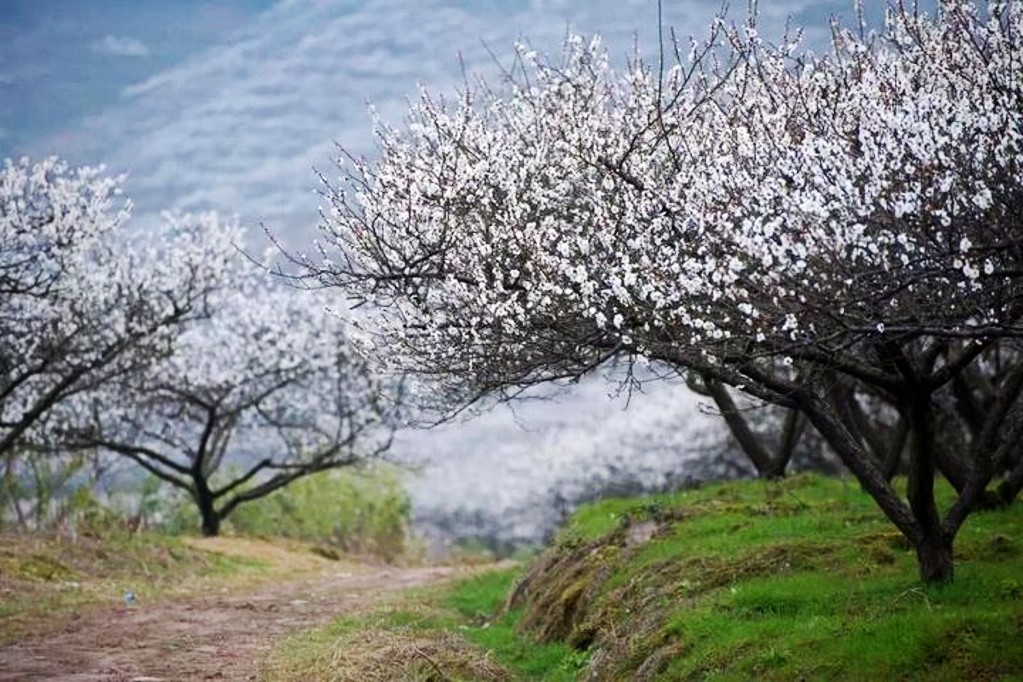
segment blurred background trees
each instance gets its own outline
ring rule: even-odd
[[[0,312],[4,321],[0,343],[0,433],[5,511],[23,525],[69,524],[76,509],[98,499],[90,490],[119,459],[126,459],[158,479],[184,490],[200,512],[203,533],[217,535],[221,521],[239,505],[265,496],[302,477],[374,459],[388,449],[397,417],[398,391],[374,380],[365,362],[349,348],[341,321],[327,312],[314,293],[291,289],[260,275],[238,250],[242,231],[214,215],[166,216],[164,227],[154,235],[129,234],[125,228],[131,204],[116,205],[120,181],[88,168],[72,169],[54,158],[34,164],[8,162],[0,179]],[[132,517],[137,527],[148,500],[143,489]]]

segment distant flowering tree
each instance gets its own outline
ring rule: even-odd
[[[937,18],[893,10],[880,36],[834,28],[833,50],[824,57],[802,52],[794,39],[772,47],[758,36],[754,22],[732,28],[718,21],[706,41],[675,46],[675,64],[652,69],[636,58],[623,73],[614,72],[599,41],[571,37],[560,60],[548,60],[521,46],[506,89],[472,88],[450,106],[425,93],[402,130],[379,125],[380,161],[348,160],[347,183],[327,189],[331,203],[323,221],[327,264],[311,271],[370,303],[363,318],[379,354],[398,368],[430,380],[437,407],[450,412],[487,395],[507,395],[534,383],[581,375],[618,356],[648,358],[801,412],[917,550],[922,580],[947,581],[953,577],[952,545],[958,529],[1023,436],[1023,364],[1019,360],[1023,321],[1023,10],[1018,3],[991,3],[983,13],[968,2],[942,2]],[[998,348],[1014,360],[988,373],[984,413],[976,413],[968,451],[955,455],[962,475],[957,500],[942,518],[935,503],[936,437],[944,400],[958,379],[986,367]],[[904,500],[892,486],[880,459],[909,438],[909,486]]]
[[[0,425],[0,454],[9,465],[18,446],[61,403],[139,369],[166,353],[178,327],[206,314],[206,300],[235,250],[231,243],[236,228],[218,223],[215,217],[169,218],[165,230],[156,238],[132,240],[124,229],[131,205],[116,203],[121,180],[103,176],[97,168],[69,168],[66,163],[52,158],[36,163],[7,161],[0,172]]]
[[[3,459],[4,492],[21,518],[18,480],[37,471],[72,470],[79,462],[113,453],[129,459],[164,481],[188,490],[197,504],[206,534],[217,534],[221,521],[238,505],[267,494],[305,475],[371,458],[388,448],[395,418],[395,402],[372,377],[365,362],[349,349],[339,320],[325,312],[312,293],[266,287],[243,266],[236,245],[242,237],[239,228],[212,215],[168,216],[157,234],[131,235],[124,228],[131,204],[115,205],[121,181],[89,168],[72,169],[54,158],[36,164],[7,162],[0,176],[0,448]]]
[[[350,349],[340,320],[316,303],[315,293],[273,286],[235,264],[229,286],[210,298],[210,316],[187,327],[174,341],[172,350],[156,364],[78,402],[66,421],[74,425],[65,439],[74,448],[99,448],[128,458],[160,479],[188,492],[200,513],[204,535],[218,535],[223,520],[241,504],[255,500],[310,474],[361,463],[381,454],[389,447],[396,422],[397,393],[376,381],[365,362]]]

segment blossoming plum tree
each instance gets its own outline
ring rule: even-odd
[[[131,204],[116,205],[120,179],[104,177],[99,169],[71,168],[59,160],[7,162],[0,176],[0,442],[6,490],[37,461],[50,467],[114,453],[133,461],[164,481],[188,490],[202,514],[204,533],[217,534],[220,523],[237,505],[267,494],[307,474],[361,461],[387,449],[396,416],[394,395],[389,398],[345,340],[340,321],[323,310],[313,292],[268,288],[243,264],[237,246],[243,235],[236,224],[219,220],[216,215],[167,216],[158,234],[129,234],[125,228]]]
[[[958,530],[1023,434],[1023,365],[1018,360],[1023,324],[1023,10],[1018,3],[992,3],[983,12],[968,2],[942,2],[936,18],[894,9],[878,36],[834,28],[832,51],[822,56],[802,51],[796,39],[772,46],[757,34],[755,20],[739,27],[717,22],[706,40],[675,46],[675,62],[652,68],[635,58],[621,74],[612,69],[598,39],[570,38],[561,59],[546,59],[521,45],[506,88],[472,87],[450,104],[424,93],[402,130],[379,124],[380,161],[345,158],[342,183],[328,187],[323,264],[308,267],[328,285],[339,285],[369,304],[363,317],[371,343],[394,367],[430,380],[439,409],[459,409],[485,395],[507,396],[530,384],[583,374],[618,356],[655,360],[803,413],[916,549],[923,581],[947,581],[953,577],[952,544]],[[967,451],[956,454],[963,476],[957,499],[942,517],[935,502],[936,430],[945,397],[957,380],[999,354],[1017,359],[989,375],[986,407]],[[895,443],[909,434],[908,494],[902,499],[879,462],[878,433]]]
[[[52,158],[36,163],[7,161],[0,173],[0,369],[0,453],[6,460],[38,423],[64,401],[145,366],[166,351],[179,326],[206,314],[206,301],[236,249],[231,245],[237,228],[219,223],[213,215],[194,218],[170,217],[159,237],[131,240],[123,228],[131,204],[114,205],[120,190],[120,179],[104,177],[99,169],[68,167],[66,163]]]
[[[259,498],[310,474],[360,463],[383,453],[389,447],[397,416],[397,393],[384,387],[346,341],[341,321],[316,303],[316,293],[278,286],[274,287],[236,262],[226,287],[209,298],[210,316],[187,327],[174,341],[173,350],[156,364],[78,402],[65,421],[76,425],[66,435],[72,448],[99,448],[127,457],[160,479],[189,493],[201,515],[203,534],[217,535],[223,520],[239,505]]]

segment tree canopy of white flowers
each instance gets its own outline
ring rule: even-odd
[[[207,314],[207,296],[220,285],[221,274],[236,251],[232,244],[237,228],[219,223],[213,215],[186,219],[169,216],[164,232],[156,239],[130,239],[123,226],[131,211],[128,202],[118,203],[120,180],[103,176],[98,168],[69,168],[66,163],[53,158],[36,163],[7,161],[0,173],[0,435],[0,455],[7,458],[56,407],[67,400],[144,367],[166,352],[180,326]]]
[[[131,460],[155,476],[189,492],[201,513],[204,533],[217,534],[222,520],[238,505],[270,493],[304,475],[360,462],[388,448],[396,417],[397,392],[387,393],[346,341],[341,323],[312,292],[272,286],[240,256],[242,233],[236,223],[221,221],[215,214],[167,216],[159,234],[128,234],[129,202],[117,203],[121,179],[104,177],[100,169],[70,167],[56,158],[36,162],[7,162],[0,177],[0,437],[5,479],[13,477],[29,456],[57,460],[87,452],[113,453]]]
[[[1023,4],[997,2],[984,8],[956,0],[941,3],[936,17],[893,9],[879,34],[834,28],[831,52],[816,56],[788,38],[775,46],[758,36],[755,18],[740,26],[716,22],[706,39],[672,46],[653,67],[636,58],[616,72],[599,40],[570,37],[560,58],[546,58],[522,44],[501,88],[478,82],[449,103],[425,92],[401,129],[378,123],[379,161],[342,158],[343,180],[327,187],[322,265],[310,265],[313,274],[367,302],[364,324],[378,354],[394,367],[432,382],[440,409],[458,409],[486,395],[507,394],[537,382],[578,376],[620,355],[660,361],[803,413],[916,549],[923,581],[947,581],[953,577],[952,545],[959,528],[1023,435],[1023,366],[1019,353],[1023,320]],[[952,507],[942,517],[934,499],[936,405],[949,384],[979,367],[994,368],[982,419],[964,457],[967,474]],[[908,495],[897,494],[869,446],[861,400],[881,400],[904,420],[910,434]]]
[[[346,341],[341,320],[316,303],[316,293],[271,284],[236,261],[226,286],[209,297],[210,317],[192,324],[175,339],[172,351],[153,366],[78,402],[67,421],[75,424],[67,438],[72,447],[97,447],[126,456],[160,479],[187,491],[197,506],[205,535],[217,535],[222,521],[239,505],[264,496],[306,475],[360,463],[381,454],[389,447],[397,415],[396,393],[385,390]]]

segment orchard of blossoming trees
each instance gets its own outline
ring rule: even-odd
[[[1023,5],[944,2],[935,18],[893,9],[879,35],[834,28],[831,52],[816,56],[791,39],[772,45],[758,37],[754,20],[738,27],[717,21],[706,40],[673,45],[655,66],[636,59],[617,72],[597,39],[570,38],[560,58],[546,58],[521,45],[501,87],[480,82],[449,103],[424,93],[403,129],[379,125],[379,161],[343,158],[344,179],[326,191],[332,204],[324,211],[325,265],[310,267],[318,277],[369,302],[362,324],[381,358],[432,385],[435,407],[449,413],[488,395],[506,396],[535,383],[584,374],[617,357],[646,359],[802,413],[915,548],[924,582],[952,580],[954,538],[969,513],[992,494],[988,486],[1004,476],[1000,495],[1011,501],[1023,481],[1023,346]],[[933,493],[938,469],[955,482],[959,494],[948,510],[939,510]],[[903,497],[890,482],[890,469],[907,445],[908,492]]]
[[[242,235],[236,225],[222,223],[214,215],[167,217],[161,233],[131,236],[124,228],[131,206],[117,203],[120,182],[89,168],[72,169],[53,158],[35,164],[7,162],[0,173],[0,444],[6,491],[22,476],[31,457],[56,459],[84,450],[125,456],[160,478],[187,490],[203,514],[203,532],[216,534],[221,519],[239,504],[267,494],[301,476],[373,457],[389,446],[394,410],[359,358],[350,352],[339,324],[308,292],[272,288],[248,271],[235,245]],[[242,472],[228,481],[226,468]]]

